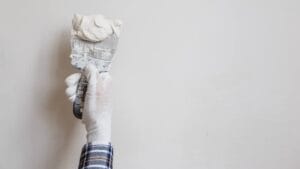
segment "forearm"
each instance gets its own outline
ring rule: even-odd
[[[112,169],[113,167],[113,148],[111,144],[106,145],[102,144],[98,144],[88,143],[84,145],[81,152],[80,160],[79,164],[78,169],[88,169],[86,168],[93,169]]]
[[[78,169],[84,169],[89,168],[96,169],[112,169],[113,159],[113,148],[111,144],[111,118],[110,116],[111,112],[106,113],[102,112],[102,118],[98,117],[97,120],[89,123],[91,125],[86,125],[87,133],[86,138],[87,136],[87,142],[83,147],[81,153],[79,165]],[[106,116],[108,117],[103,117]]]

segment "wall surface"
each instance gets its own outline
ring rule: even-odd
[[[93,14],[98,13],[123,20],[124,27],[113,67],[111,73],[114,79],[113,143],[115,147],[114,169],[121,169],[300,169],[300,143],[300,88],[300,47],[300,1],[294,0],[162,0],[105,0],[18,0],[0,0],[0,74],[2,79],[0,91],[1,122],[0,129],[1,136],[0,145],[0,169],[69,169],[77,167],[81,147],[85,142],[85,133],[83,125],[71,115],[71,105],[65,97],[64,78],[75,71],[70,65],[68,56],[70,51],[69,32],[73,13]]]

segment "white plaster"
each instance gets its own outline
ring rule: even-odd
[[[90,41],[93,42],[99,42],[103,40],[115,32],[118,37],[119,35],[122,22],[119,20],[111,20],[100,14],[96,15],[88,15],[86,16],[78,14],[75,14],[73,18],[72,25],[73,23],[73,29],[72,33],[84,40]]]

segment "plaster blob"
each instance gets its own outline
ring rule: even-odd
[[[72,22],[73,26],[73,34],[74,34],[80,38],[80,39],[92,42],[99,42],[105,39],[115,32],[117,36],[119,36],[120,28],[122,23],[118,20],[111,20],[99,14],[97,15],[89,15],[85,16],[77,14],[75,14]]]

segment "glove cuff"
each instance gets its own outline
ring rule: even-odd
[[[111,141],[111,131],[110,126],[105,126],[107,127],[99,127],[94,130],[90,131],[87,132],[87,141],[88,143],[101,144],[106,144],[106,145],[110,143]]]

